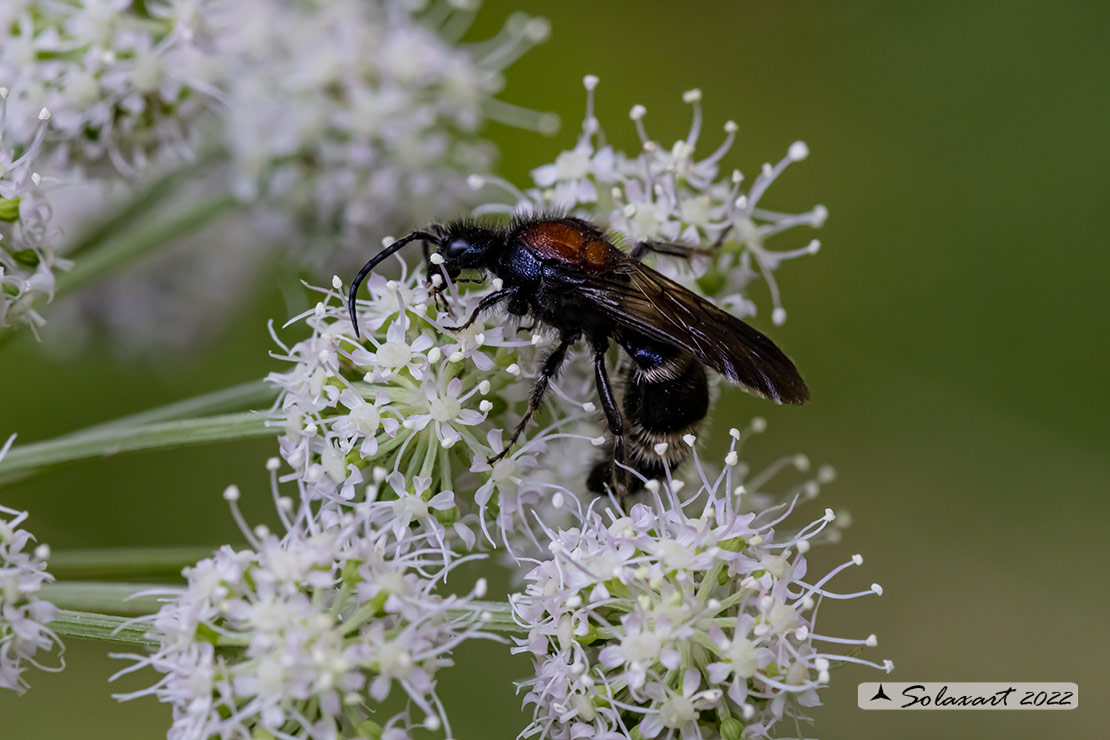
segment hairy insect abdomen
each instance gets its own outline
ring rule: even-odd
[[[690,455],[690,447],[681,439],[688,434],[694,434],[707,415],[709,406],[708,380],[704,368],[695,359],[672,348],[638,337],[621,337],[620,341],[632,360],[628,371],[622,404],[625,423],[624,437],[610,446],[607,459],[597,464],[589,476],[588,487],[595,492],[603,492],[606,483],[624,488],[629,494],[642,488],[642,480],[612,463],[618,459],[648,480],[664,476],[667,468],[674,469]],[[666,443],[665,450],[657,446]]]

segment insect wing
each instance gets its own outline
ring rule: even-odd
[[[617,325],[637,332],[653,340],[681,349],[728,378],[731,382],[745,386],[755,393],[780,403],[799,404],[809,400],[809,391],[793,363],[769,338],[699,295],[639,262],[629,259],[616,270],[587,277],[578,290],[593,306],[605,312]]]

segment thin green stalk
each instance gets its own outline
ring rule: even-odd
[[[172,171],[150,183],[109,215],[84,231],[77,240],[62,251],[64,256],[71,259],[81,255],[131,226],[174,193],[178,185],[216,158],[209,153],[196,161]]]
[[[55,291],[56,296],[66,295],[87,282],[128,264],[144,253],[154,251],[162,246],[211,222],[237,204],[237,200],[231,193],[223,193],[202,201],[184,212],[159,221],[149,227],[138,232],[107,243],[97,249],[87,252],[75,265],[73,269],[58,276]]]
[[[75,637],[103,641],[125,645],[145,647],[156,647],[158,642],[146,636],[150,627],[143,624],[127,624],[128,618],[89,612],[60,609],[56,619],[47,626],[61,637]]]
[[[274,385],[260,379],[179,401],[108,421],[67,434],[66,437],[77,437],[100,431],[180,419],[203,417],[215,414],[259,408],[270,403],[277,395],[278,390]]]
[[[211,555],[214,548],[200,547],[140,547],[126,548],[53,551],[49,559],[49,572],[60,581],[70,580],[93,581],[97,580],[142,579],[173,579],[179,577],[182,569]]]
[[[41,595],[59,607],[58,617],[48,625],[61,637],[77,637],[145,647],[156,646],[158,642],[147,637],[148,627],[141,623],[129,623],[132,617],[155,612],[160,604],[149,597],[141,597],[152,600],[144,604],[141,599],[123,602],[129,595],[158,586],[138,586],[131,584],[87,584],[62,583],[43,588]],[[449,616],[456,617],[479,613],[487,614],[484,627],[487,631],[521,635],[527,634],[527,630],[512,621],[510,605],[502,602],[473,602],[469,608],[448,610]],[[133,603],[147,608],[129,608]],[[82,608],[74,609],[66,607],[76,605]],[[105,608],[93,611],[98,605]]]
[[[228,440],[244,439],[276,435],[279,429],[265,425],[262,417],[252,411],[194,419],[187,419],[121,428],[110,428],[78,436],[71,436],[14,447],[0,464],[0,484],[42,467],[89,458],[104,457],[131,451],[175,448]]]
[[[66,581],[43,585],[39,592],[40,597],[61,609],[75,609],[119,616],[141,616],[157,612],[162,605],[163,596],[137,595],[152,591],[179,591],[183,588],[162,584],[103,583],[97,582]]]

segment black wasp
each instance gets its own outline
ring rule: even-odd
[[[431,226],[393,242],[367,262],[350,285],[349,310],[356,333],[355,297],[362,280],[382,261],[412,241],[423,241],[426,260],[433,244],[443,262],[428,265],[428,280],[441,271],[454,280],[465,270],[478,270],[500,278],[504,287],[484,297],[464,325],[450,330],[468,328],[483,312],[503,303],[512,315],[529,318],[558,332],[558,344],[545,360],[532,391],[528,409],[503,450],[490,459],[491,465],[509,452],[540,405],[551,380],[558,374],[570,348],[584,337],[592,351],[597,392],[612,436],[606,459],[595,465],[587,483],[592,491],[603,492],[607,483],[621,497],[641,488],[640,477],[627,474],[626,465],[645,479],[657,478],[686,459],[690,448],[680,440],[695,431],[707,415],[709,402],[705,365],[754,393],[778,403],[799,404],[808,401],[809,392],[793,363],[771,340],[752,327],[640,261],[648,251],[687,256],[702,250],[675,244],[641,242],[628,254],[615,247],[596,224],[573,217],[538,217],[518,218],[507,228],[489,228],[467,221]],[[624,349],[630,359],[622,404],[618,405],[604,359],[611,339]]]

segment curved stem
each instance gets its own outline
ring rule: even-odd
[[[237,205],[237,199],[229,193],[223,193],[202,201],[187,211],[157,222],[152,226],[86,253],[69,272],[62,273],[56,278],[55,297],[67,294],[89,281],[115,270],[131,262],[144,253],[153,251],[207,224]]]
[[[84,459],[109,456],[130,451],[174,448],[227,440],[252,438],[276,435],[281,430],[266,426],[263,418],[254,411],[195,419],[189,419],[118,428],[110,427],[85,434],[66,436],[52,440],[13,447],[0,464],[0,484],[50,465]]]

